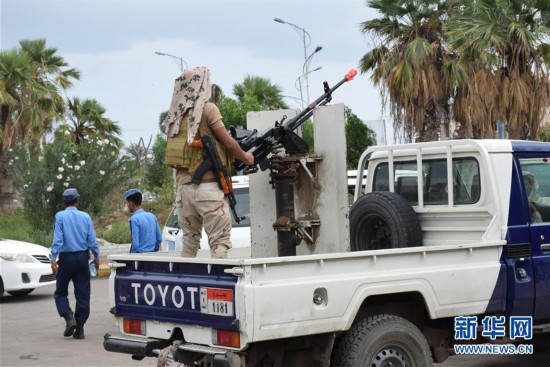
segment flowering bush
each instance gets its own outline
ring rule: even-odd
[[[38,159],[30,157],[21,147],[17,156],[23,158],[14,163],[15,184],[24,199],[23,206],[26,217],[36,230],[52,230],[55,212],[65,209],[62,200],[62,192],[69,187],[77,188],[80,194],[80,201],[79,208],[93,216],[103,214],[111,210],[115,211],[124,206],[124,200],[122,193],[129,187],[134,186],[130,170],[125,169],[123,160],[119,160],[119,149],[102,139],[91,138],[78,145],[71,142],[64,133],[58,132],[55,137],[53,143],[47,144],[42,151],[42,156]]]

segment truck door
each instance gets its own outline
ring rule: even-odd
[[[550,160],[550,152],[540,152],[535,153],[522,153],[517,156],[521,170],[523,193],[523,199],[527,208],[527,216],[531,218],[530,225],[530,234],[535,286],[535,295],[534,320],[536,324],[550,320]]]

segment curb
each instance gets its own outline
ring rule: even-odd
[[[97,272],[97,276],[100,277],[105,277],[110,276],[111,270],[107,264],[100,264],[99,268]]]

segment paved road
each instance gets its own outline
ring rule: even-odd
[[[103,348],[103,335],[109,332],[115,334],[118,330],[114,323],[114,319],[108,312],[109,307],[108,292],[108,278],[92,278],[92,289],[91,315],[85,327],[86,340],[78,340],[63,337],[64,320],[58,316],[55,308],[53,296],[54,287],[46,287],[38,289],[26,297],[16,298],[8,295],[0,299],[0,367],[23,366],[59,366],[132,366],[139,367],[156,366],[156,359],[148,358],[141,361],[133,361],[129,355],[107,352]],[[514,366],[543,367],[550,365],[550,347],[544,351],[531,356],[452,356],[444,363],[436,366],[443,367],[510,367]],[[74,297],[70,304],[74,305]]]
[[[64,320],[58,316],[53,298],[54,286],[50,286],[37,289],[29,295],[21,298],[5,295],[0,301],[0,366],[38,366],[42,367],[51,366],[156,366],[156,359],[149,358],[142,361],[133,361],[129,355],[108,352],[103,349],[103,335],[108,332],[114,333],[118,330],[114,323],[114,318],[109,314],[108,285],[108,278],[92,278],[92,284],[91,315],[85,327],[85,340],[79,340],[63,337]],[[74,310],[74,298],[71,294],[71,305]],[[72,294],[72,285],[69,292]]]

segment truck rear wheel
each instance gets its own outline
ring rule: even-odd
[[[406,367],[417,367],[432,366],[432,360],[429,346],[424,336],[418,328],[407,320],[397,316],[384,314],[371,316],[356,323],[341,340],[335,354],[334,365],[338,367],[354,367],[361,366],[378,367],[383,366]]]
[[[350,230],[350,241],[351,251],[357,251],[422,246],[422,234],[420,224],[417,215],[409,203],[400,195],[390,192],[381,191],[369,193],[359,198],[351,207],[349,216]]]

